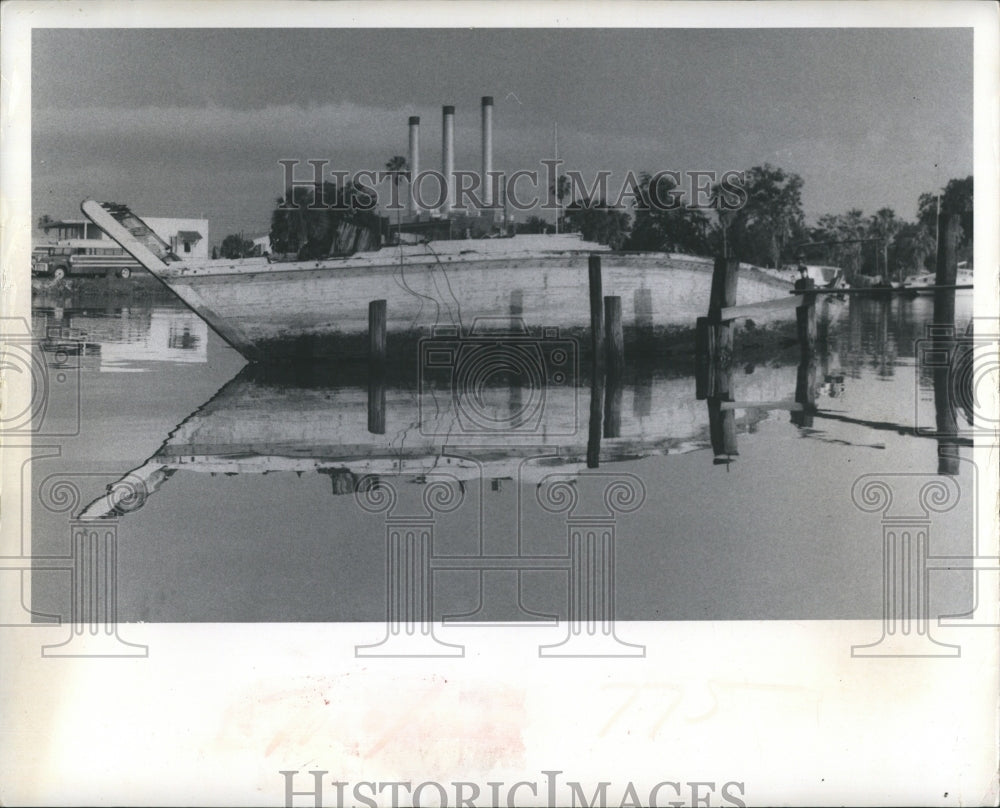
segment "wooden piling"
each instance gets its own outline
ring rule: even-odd
[[[956,214],[947,214],[940,217],[938,245],[936,260],[936,285],[955,285],[957,276],[957,253],[958,233],[960,226],[960,217]]]
[[[370,362],[384,363],[386,356],[387,301],[383,299],[369,302],[368,320],[369,342],[368,357]]]
[[[603,438],[617,438],[621,436],[621,415],[623,396],[623,374],[609,372],[606,378],[604,407]]]
[[[386,426],[386,385],[385,381],[387,306],[386,299],[370,301],[369,306],[368,384],[367,414],[368,418],[368,431],[373,434],[384,434]]]
[[[713,270],[708,315],[696,321],[696,398],[727,397],[730,393],[733,332],[731,323],[722,319],[722,310],[736,305],[736,301],[739,261],[734,258],[721,256],[716,258]]]
[[[736,297],[738,277],[739,262],[736,258],[717,257],[714,264],[709,305],[709,317],[714,318],[713,322],[719,322],[719,314],[723,308],[731,307],[736,305]]]
[[[953,476],[958,474],[960,461],[957,443],[959,433],[957,408],[961,403],[962,390],[955,388],[953,376],[957,353],[960,349],[955,335],[955,290],[939,290],[934,293],[933,323],[936,327],[932,345],[936,359],[933,369],[933,390],[935,409],[935,427],[937,434],[938,474]],[[971,389],[966,397],[971,399]]]
[[[590,305],[590,320],[592,340],[593,363],[595,367],[603,366],[604,360],[604,337],[602,275],[601,256],[596,254],[590,254],[588,261],[588,270]]]
[[[803,361],[807,358],[814,356],[817,340],[816,294],[803,294],[801,305],[796,309],[797,337],[800,348],[800,356]],[[795,288],[799,290],[806,289],[806,290],[815,288],[815,283],[812,279],[807,278],[796,281]]]

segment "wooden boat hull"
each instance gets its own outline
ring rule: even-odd
[[[597,252],[602,258],[602,295],[620,296],[626,340],[676,329],[693,329],[696,319],[707,312],[713,267],[712,259],[663,253],[613,253],[600,245],[583,241],[577,236],[519,236],[508,239],[450,241],[382,249],[345,258],[272,263],[264,258],[194,263],[180,262],[150,236],[141,220],[114,206],[85,202],[82,209],[234,347],[251,361],[280,361],[361,354],[368,327],[368,304],[375,299],[387,301],[387,333],[420,340],[443,326],[461,338],[476,330],[475,321],[488,321],[491,332],[507,328],[533,337],[586,335],[590,326],[588,257]],[[747,265],[739,274],[738,303],[755,304],[788,295],[789,284]],[[790,309],[762,319],[795,317]],[[590,340],[581,340],[582,351]]]

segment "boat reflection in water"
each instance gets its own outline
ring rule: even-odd
[[[645,457],[711,449],[715,463],[729,463],[738,455],[737,432],[755,432],[759,421],[786,417],[808,437],[817,436],[817,425],[827,421],[939,441],[939,474],[958,474],[958,447],[972,444],[956,417],[971,418],[968,374],[956,374],[953,369],[969,339],[954,339],[954,292],[935,303],[935,315],[953,324],[928,342],[930,348],[950,351],[932,376],[937,425],[904,423],[901,418],[845,409],[841,398],[851,382],[850,370],[841,370],[841,353],[825,351],[795,363],[790,359],[729,368],[731,394],[724,399],[697,400],[691,374],[669,374],[649,364],[629,364],[621,374],[594,374],[589,367],[579,367],[572,354],[560,358],[547,353],[538,365],[501,343],[485,355],[425,357],[423,373],[399,376],[353,364],[276,367],[249,365],[173,430],[158,451],[86,508],[81,518],[115,517],[138,507],[177,470],[227,474],[259,474],[282,471],[319,473],[330,477],[333,494],[353,494],[362,481],[390,475],[422,483],[428,474],[445,470],[458,481],[489,480],[495,488],[504,480],[535,484],[556,469],[566,474]],[[559,373],[551,373],[553,357],[566,364]],[[848,340],[843,355],[848,369],[853,341]]]
[[[358,480],[369,475],[396,475],[419,480],[433,471],[446,470],[459,480],[484,479],[536,482],[556,468],[569,474],[595,464],[603,464],[702,449],[711,445],[704,402],[695,400],[690,376],[667,376],[634,366],[623,380],[613,385],[593,385],[589,379],[532,387],[519,372],[490,373],[488,368],[450,385],[439,380],[386,378],[371,386],[365,368],[293,368],[284,373],[249,365],[175,429],[153,456],[85,510],[83,518],[114,516],[133,509],[177,470],[232,474],[264,473],[276,471],[316,472],[330,476],[334,494],[354,493]],[[742,388],[763,401],[786,397],[794,385],[795,367],[761,367],[740,379]],[[751,431],[767,412],[748,408],[738,422]],[[591,404],[596,395],[598,429],[594,431]]]

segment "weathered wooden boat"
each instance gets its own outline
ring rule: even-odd
[[[361,368],[345,379],[343,368],[325,369],[305,378],[278,374],[266,366],[248,365],[213,397],[181,422],[147,461],[125,475],[82,511],[81,519],[107,518],[136,510],[177,471],[221,474],[316,473],[330,476],[334,494],[352,494],[367,478],[389,476],[418,484],[439,471],[461,481],[486,483],[507,480],[533,484],[554,470],[573,474],[591,468],[650,456],[687,453],[712,447],[708,406],[695,398],[691,376],[635,375],[622,385],[563,384],[535,390],[518,379],[465,391],[413,385],[396,380],[374,389]],[[733,386],[736,397],[753,403],[732,403],[738,424],[751,431],[777,407],[773,402],[790,400],[796,387],[796,367],[770,365],[736,373]]]
[[[368,324],[368,304],[374,300],[387,300],[387,328],[390,356],[403,338],[427,338],[437,326],[447,326],[463,337],[477,318],[516,317],[527,325],[530,336],[586,334],[589,324],[588,257],[596,253],[602,256],[603,294],[621,297],[625,341],[678,329],[693,329],[697,317],[707,313],[713,266],[712,259],[665,253],[617,253],[572,234],[458,240],[387,247],[348,256],[308,260],[274,261],[267,257],[236,260],[181,261],[145,223],[122,205],[84,201],[82,212],[105,231],[251,362],[363,354]],[[748,265],[741,267],[737,301],[742,305],[773,302],[789,294],[789,283]],[[793,308],[778,305],[753,316],[757,322],[794,318]]]

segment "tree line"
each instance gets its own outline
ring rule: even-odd
[[[617,207],[604,198],[574,199],[565,175],[550,189],[560,205],[559,231],[580,233],[584,239],[628,251],[661,251],[704,256],[726,254],[759,266],[778,268],[799,261],[841,266],[849,280],[860,274],[896,279],[934,269],[939,225],[945,215],[958,214],[960,222],[958,261],[971,261],[973,245],[973,176],[951,179],[943,189],[920,194],[916,221],[906,221],[886,206],[867,216],[859,208],[820,216],[813,225],[807,224],[802,207],[803,179],[797,174],[766,163],[744,171],[745,204],[735,210],[718,203],[724,190],[718,185],[712,188],[708,209],[681,204],[668,208],[655,202],[683,194],[671,176],[642,173],[630,207]],[[325,183],[315,188],[299,186],[288,190],[271,212],[270,243],[274,253],[293,253],[306,259],[373,248],[388,228],[369,197],[360,206],[348,203],[367,191],[361,186]],[[224,239],[220,255],[226,258],[245,257],[253,246],[239,234]],[[512,227],[517,233],[550,233],[555,225],[534,215]],[[394,156],[385,164],[397,183],[407,175],[405,158]],[[322,197],[325,206],[313,204]]]
[[[973,176],[951,179],[941,191],[920,194],[916,221],[904,221],[888,206],[866,216],[860,209],[820,216],[813,226],[806,223],[801,200],[803,181],[798,174],[767,164],[745,171],[746,204],[737,210],[691,208],[683,205],[668,210],[650,200],[666,198],[677,186],[670,177],[641,174],[639,194],[630,211],[609,205],[605,199],[573,200],[560,218],[560,231],[580,233],[584,238],[627,251],[662,251],[705,256],[725,253],[757,266],[778,267],[795,262],[802,256],[807,263],[826,263],[842,267],[849,279],[860,274],[897,278],[934,270],[939,220],[950,213],[960,216],[959,261],[971,261],[973,245]],[[549,232],[554,226],[539,217],[531,217],[518,229],[522,232]],[[718,198],[719,188],[713,188],[713,198]]]

